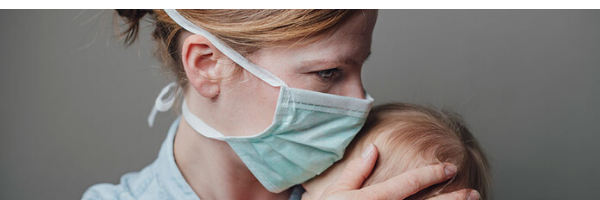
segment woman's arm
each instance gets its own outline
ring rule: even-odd
[[[453,177],[456,172],[456,166],[448,163],[427,166],[408,171],[386,181],[363,188],[360,188],[363,182],[370,174],[376,162],[378,155],[377,148],[373,144],[363,152],[362,156],[353,160],[347,165],[342,174],[335,183],[329,186],[319,199],[324,200],[337,200],[368,199],[376,200],[403,199],[425,188]],[[431,200],[446,200],[461,199],[475,200],[480,199],[477,191],[470,189],[465,189],[437,196]]]

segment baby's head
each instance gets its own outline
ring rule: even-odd
[[[303,184],[306,191],[302,199],[317,199],[327,187],[336,180],[348,162],[361,155],[362,151],[371,143],[375,144],[379,151],[379,156],[375,167],[372,173],[363,183],[363,187],[385,181],[406,171],[432,164],[448,162],[456,165],[458,169],[455,177],[447,181],[434,185],[406,199],[424,199],[441,194],[468,188],[476,189],[484,200],[488,197],[490,188],[489,177],[489,165],[482,151],[477,142],[458,115],[412,104],[394,103],[374,107],[361,131],[346,150],[344,158],[335,164],[322,174]]]

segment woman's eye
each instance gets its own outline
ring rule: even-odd
[[[321,79],[326,80],[332,79],[335,75],[336,76],[340,69],[336,68],[332,68],[334,69],[330,69],[319,71],[318,70],[317,74]]]

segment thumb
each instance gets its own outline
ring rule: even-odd
[[[362,153],[361,157],[355,159],[348,163],[341,175],[338,178],[326,191],[327,193],[331,194],[336,193],[342,191],[354,190],[359,189],[362,185],[364,181],[370,174],[377,160],[378,155],[378,151],[376,146],[371,143]]]

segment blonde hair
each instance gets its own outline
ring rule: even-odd
[[[393,103],[374,107],[370,114],[364,127],[347,150],[351,155],[347,157],[353,157],[359,155],[370,143],[374,143],[379,149],[379,155],[376,166],[370,176],[365,180],[363,187],[384,181],[405,171],[431,164],[447,162],[457,165],[457,173],[454,178],[442,183],[434,185],[411,196],[406,199],[426,199],[444,193],[455,191],[466,188],[471,188],[477,190],[485,200],[490,195],[490,166],[481,148],[461,118],[456,114],[446,111],[439,111],[427,107],[403,103]]]
[[[298,44],[304,42],[309,43],[327,36],[334,30],[355,14],[357,10],[228,10],[210,9],[208,10],[177,10],[182,16],[211,33],[244,56],[248,56],[261,48],[278,46],[290,42]],[[177,42],[183,30],[180,26],[176,23],[162,10],[117,10],[117,14],[125,20],[126,28],[121,34],[125,38],[124,43],[129,46],[137,39],[140,21],[145,15],[149,14],[155,27],[153,37],[157,44],[155,55],[171,73],[176,76],[179,86],[186,87],[188,83],[181,61],[180,43]],[[232,74],[240,72],[240,67],[236,67]]]

